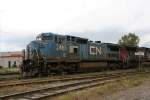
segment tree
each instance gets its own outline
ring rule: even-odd
[[[122,36],[120,40],[119,39],[118,44],[126,46],[138,46],[139,44],[140,39],[139,38],[136,34],[135,36],[135,33],[130,33],[127,35]]]

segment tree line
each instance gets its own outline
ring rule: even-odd
[[[127,33],[129,34],[122,36],[118,41],[119,46],[120,45],[127,46],[139,46],[140,38],[134,33]]]

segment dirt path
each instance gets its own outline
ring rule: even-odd
[[[150,81],[147,81],[145,82],[141,85],[137,87],[131,88],[127,90],[114,93],[113,94],[101,97],[96,98],[98,99],[92,98],[94,99],[90,98],[93,100],[150,100]]]

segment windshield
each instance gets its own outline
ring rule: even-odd
[[[42,38],[41,37],[37,37],[36,40],[42,40]]]
[[[53,40],[53,37],[51,36],[39,36],[41,37],[37,37],[36,40],[44,40],[42,41],[47,40]]]

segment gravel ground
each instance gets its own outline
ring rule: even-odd
[[[132,88],[131,88],[127,90],[114,93],[110,95],[101,97],[97,99],[93,98],[93,99],[91,97],[91,100],[146,100],[150,100],[150,81],[148,81],[144,82],[142,85]]]

